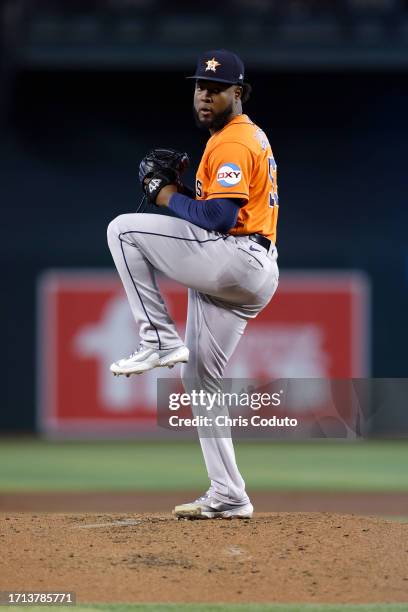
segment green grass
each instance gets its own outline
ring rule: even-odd
[[[360,605],[346,604],[256,604],[252,603],[240,604],[178,604],[93,604],[70,606],[22,606],[8,606],[2,609],[24,612],[41,612],[45,610],[52,610],[71,609],[75,612],[109,611],[116,612],[236,612],[407,612],[408,604],[364,604]]]
[[[161,491],[178,489],[201,490],[207,487],[206,472],[198,442],[171,443],[127,441],[119,442],[46,442],[32,439],[18,440],[0,439],[0,491],[57,491],[140,490]],[[361,491],[408,491],[408,441],[388,441],[280,443],[238,441],[236,445],[239,466],[251,490],[280,490]]]

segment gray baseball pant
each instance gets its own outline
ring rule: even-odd
[[[114,261],[123,284],[139,331],[142,346],[163,349],[175,348],[183,344],[160,293],[156,279],[156,270],[188,288],[188,311],[185,344],[190,350],[189,362],[182,366],[181,376],[186,392],[199,388],[209,392],[215,392],[216,381],[222,379],[226,365],[244,332],[248,319],[253,318],[268,304],[278,285],[277,251],[273,245],[268,254],[265,248],[249,240],[248,236],[234,236],[208,231],[184,220],[167,216],[135,213],[120,215],[108,225],[108,242]],[[211,486],[212,495],[223,502],[240,504],[248,501],[244,481],[238,469],[231,437],[207,436],[199,436],[200,442]]]

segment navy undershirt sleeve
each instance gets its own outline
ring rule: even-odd
[[[241,202],[239,200],[227,198],[206,200],[195,200],[179,193],[174,193],[170,198],[168,206],[177,216],[193,223],[198,226],[211,231],[227,232],[236,225]]]

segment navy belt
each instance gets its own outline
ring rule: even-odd
[[[271,244],[271,240],[260,234],[254,233],[256,234],[249,235],[249,239],[257,243],[262,246],[268,251],[269,251]]]

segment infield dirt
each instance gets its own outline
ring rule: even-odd
[[[168,514],[56,513],[4,513],[0,515],[0,590],[61,592],[75,590],[78,602],[351,602],[408,602],[408,524],[388,521],[380,518],[328,513],[278,512],[257,514],[251,521],[177,521]]]

